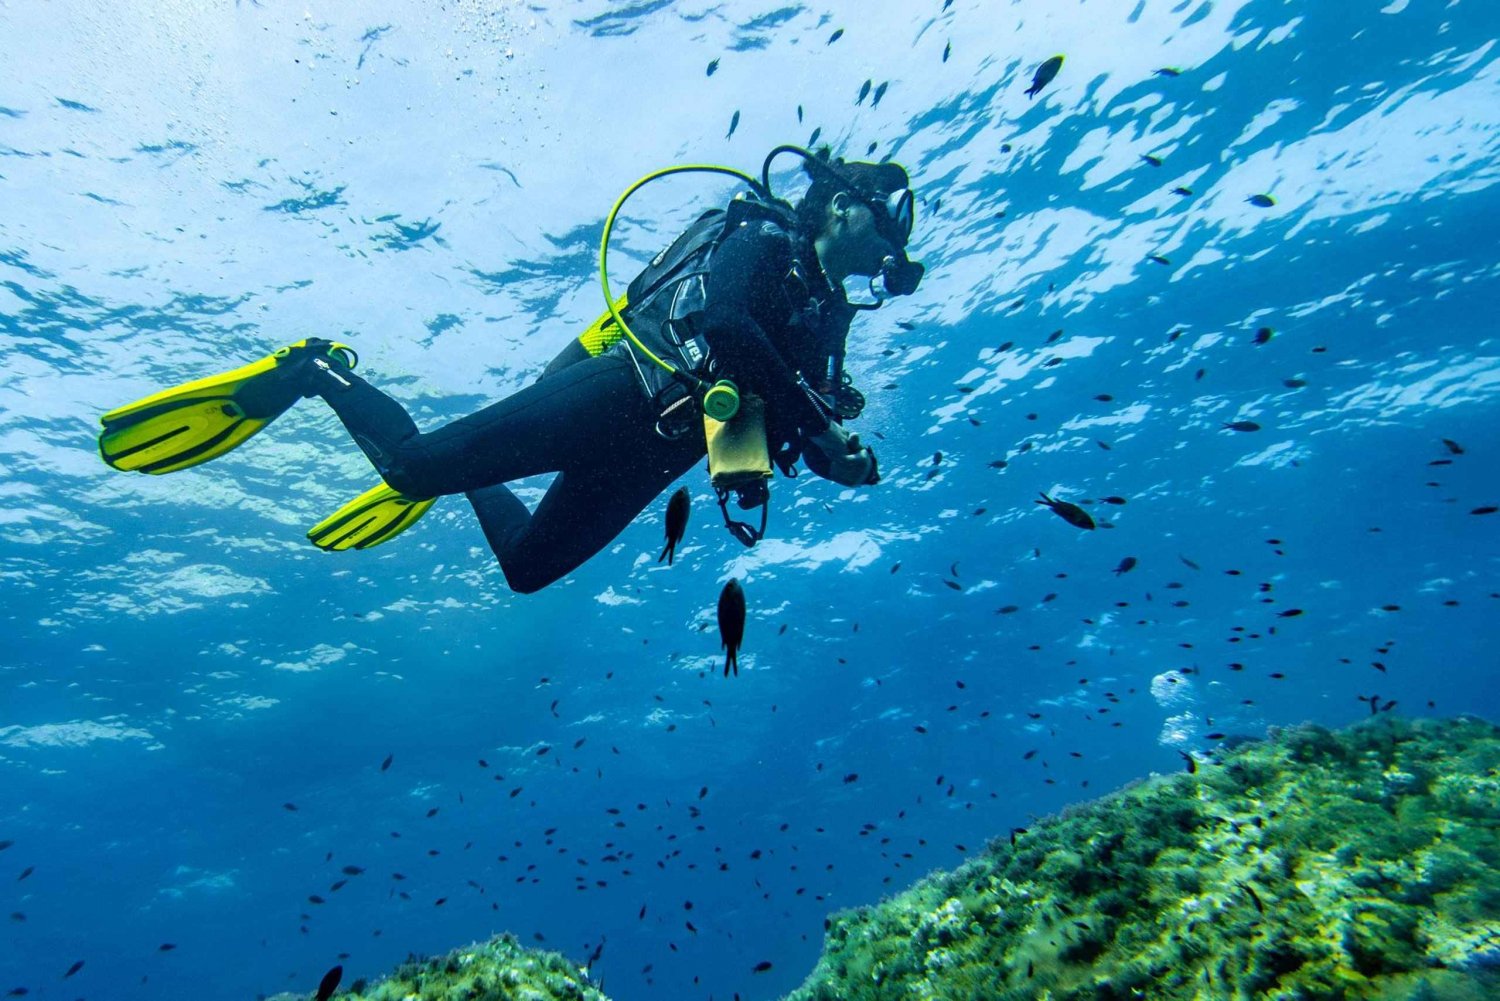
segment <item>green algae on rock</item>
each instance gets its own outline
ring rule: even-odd
[[[609,1001],[590,981],[583,970],[559,954],[524,948],[512,935],[504,935],[433,958],[407,960],[387,978],[368,986],[362,981],[352,982],[350,990],[334,995],[340,1001],[477,1001]],[[307,995],[281,995],[285,1001],[303,1001]]]
[[[1500,997],[1500,729],[1476,719],[1405,721],[1382,716],[1338,733],[1307,725],[1220,752],[1217,765],[1148,782],[1037,823],[1011,842],[998,841],[952,873],[936,874],[877,906],[844,912],[831,917],[819,966],[786,1001],[869,1001],[903,999],[1105,1001],[1120,999],[1377,999],[1381,1001],[1472,1001]]]

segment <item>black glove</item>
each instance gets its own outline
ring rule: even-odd
[[[815,462],[810,451],[806,457],[809,468],[818,475],[847,487],[876,484],[879,479],[877,462],[873,451],[860,443],[858,435],[850,433],[839,423],[830,423],[825,431],[808,437],[807,444],[825,461]]]

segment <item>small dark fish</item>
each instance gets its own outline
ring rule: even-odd
[[[1154,255],[1148,255],[1148,260],[1166,266],[1170,266],[1170,259],[1164,256],[1152,254]]]
[[[1247,892],[1258,913],[1264,914],[1265,911],[1263,903],[1252,887],[1243,882],[1238,882],[1239,886]]]
[[[665,520],[665,547],[658,559],[658,565],[664,558],[671,566],[675,556],[675,548],[682,540],[688,520],[690,505],[690,498],[687,488],[681,487],[670,497]]]
[[[1103,393],[1097,394],[1092,398],[1096,401],[1101,402],[1112,402],[1114,398],[1111,394]]]
[[[1465,450],[1461,445],[1452,439],[1442,438],[1442,442],[1452,455],[1464,454]]]
[[[1278,617],[1288,618],[1300,616],[1304,614],[1303,610],[1296,608],[1291,608],[1278,613]]]
[[[82,960],[78,960],[73,963],[63,975],[62,979],[67,979],[78,973],[86,963]]]
[[[342,975],[342,965],[336,965],[325,973],[314,997],[314,1001],[326,1001],[333,996],[340,982]]]
[[[706,71],[706,76],[712,76],[716,71],[719,65],[720,59],[716,58],[708,63]]]
[[[770,970],[773,968],[773,964],[769,961],[760,961],[753,967],[752,972],[757,973],[762,973]]]
[[[393,762],[393,754],[389,754],[383,761],[380,767],[381,772],[388,771]]]
[[[874,91],[872,99],[871,108],[877,107],[884,95],[888,87],[888,82],[882,82]]]
[[[1063,334],[1064,330],[1059,329],[1049,335],[1045,342],[1047,344],[1053,344]]]
[[[1102,497],[1103,502],[1114,505],[1125,505],[1127,502],[1124,497],[1116,496],[1110,496]]]
[[[951,41],[945,45],[942,58],[942,62],[946,63],[950,57],[951,51]]]
[[[4,840],[0,840],[0,852],[13,846],[14,841],[10,839],[6,839]]]
[[[174,943],[163,943],[158,946],[158,951],[163,952],[167,952],[175,950],[178,946]]]
[[[1201,570],[1200,565],[1187,557],[1179,555],[1179,559],[1183,564],[1196,571]]]
[[[283,809],[289,812],[295,812],[299,809],[296,804],[289,802],[283,803]]]
[[[1193,196],[1194,192],[1189,188],[1185,186],[1177,186],[1172,189],[1172,193],[1184,197],[1188,197]]]
[[[826,42],[827,45],[831,45],[842,37],[844,33],[844,29],[840,28],[835,30]]]
[[[35,872],[35,866],[26,866],[17,878],[17,881],[23,881]]]
[[[1082,529],[1091,530],[1096,528],[1095,523],[1089,514],[1076,505],[1065,501],[1058,501],[1042,493],[1042,500],[1033,502],[1047,507],[1070,524]]]
[[[815,128],[811,134],[807,145],[810,147],[815,146],[821,134],[821,126]]]
[[[851,772],[843,776],[843,784],[851,784],[858,781],[859,776],[858,773]]]
[[[725,137],[726,139],[731,138],[737,128],[740,121],[741,113],[737,109],[732,116],[728,131]]]
[[[856,105],[861,104],[865,98],[869,95],[872,88],[872,80],[868,79],[862,84],[856,99]]]
[[[1189,774],[1195,774],[1197,770],[1196,760],[1191,754],[1179,750],[1178,753],[1183,757],[1186,770]]]
[[[1271,196],[1267,194],[1255,194],[1246,199],[1248,203],[1254,206],[1264,208],[1268,208],[1275,205],[1275,199]]]
[[[1163,67],[1154,71],[1154,75],[1169,77],[1175,77],[1179,76],[1181,71],[1178,69],[1170,67]]]
[[[1114,569],[1114,573],[1118,576],[1130,571],[1137,565],[1137,559],[1132,556],[1126,556],[1120,562],[1118,566]]]
[[[1256,332],[1253,339],[1253,343],[1257,345],[1262,345],[1268,343],[1272,338],[1274,334],[1273,328],[1267,327],[1261,327]]]
[[[804,114],[803,110],[803,106],[799,104],[797,107],[797,119],[800,125],[803,121]]]
[[[1146,154],[1140,155],[1140,159],[1154,167],[1159,167],[1163,165],[1163,159],[1157,156]]]
[[[1222,425],[1224,429],[1240,432],[1253,432],[1261,429],[1261,425],[1255,422],[1248,420],[1240,420],[1232,422],[1226,422]]]
[[[1064,55],[1056,55],[1043,62],[1036,70],[1032,79],[1031,85],[1026,92],[1028,99],[1034,98],[1043,88],[1055,78],[1064,62]]]
[[[1283,380],[1283,385],[1288,388],[1297,389],[1306,387],[1309,383],[1305,380],[1300,378],[1290,378]]]
[[[1488,505],[1475,508],[1470,511],[1471,515],[1486,515],[1496,513],[1500,509],[1492,505]]]
[[[737,579],[731,578],[724,586],[718,600],[717,617],[721,638],[721,645],[727,652],[723,676],[728,677],[732,668],[738,676],[738,652],[743,640],[746,618],[746,608],[744,592]]]
[[[353,865],[347,865],[342,867],[342,871],[345,875],[352,876],[357,876],[364,873],[365,869],[361,867]]]

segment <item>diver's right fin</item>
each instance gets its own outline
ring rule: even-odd
[[[158,474],[184,469],[223,455],[253,436],[308,392],[309,365],[353,369],[358,362],[355,353],[347,345],[309,337],[241,368],[169,388],[102,415],[98,449],[105,463],[119,470]]]
[[[339,551],[369,548],[393,538],[413,525],[432,506],[436,498],[409,498],[382,482],[345,505],[309,530],[307,536],[314,545],[325,551]]]

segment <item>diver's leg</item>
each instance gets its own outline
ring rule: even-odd
[[[493,486],[467,492],[487,538],[513,591],[531,594],[573,571],[609,544],[651,501],[704,456],[703,440],[691,435],[679,442],[667,442],[655,435],[648,425],[613,449],[597,451],[586,465],[570,467],[556,478],[533,514],[505,486]]]
[[[459,493],[540,473],[560,470],[601,445],[609,449],[616,427],[655,420],[630,366],[621,358],[601,354],[549,372],[545,378],[480,411],[423,434],[401,405],[351,372],[342,371],[318,384],[317,393],[327,401],[386,482],[401,493],[417,498]]]

